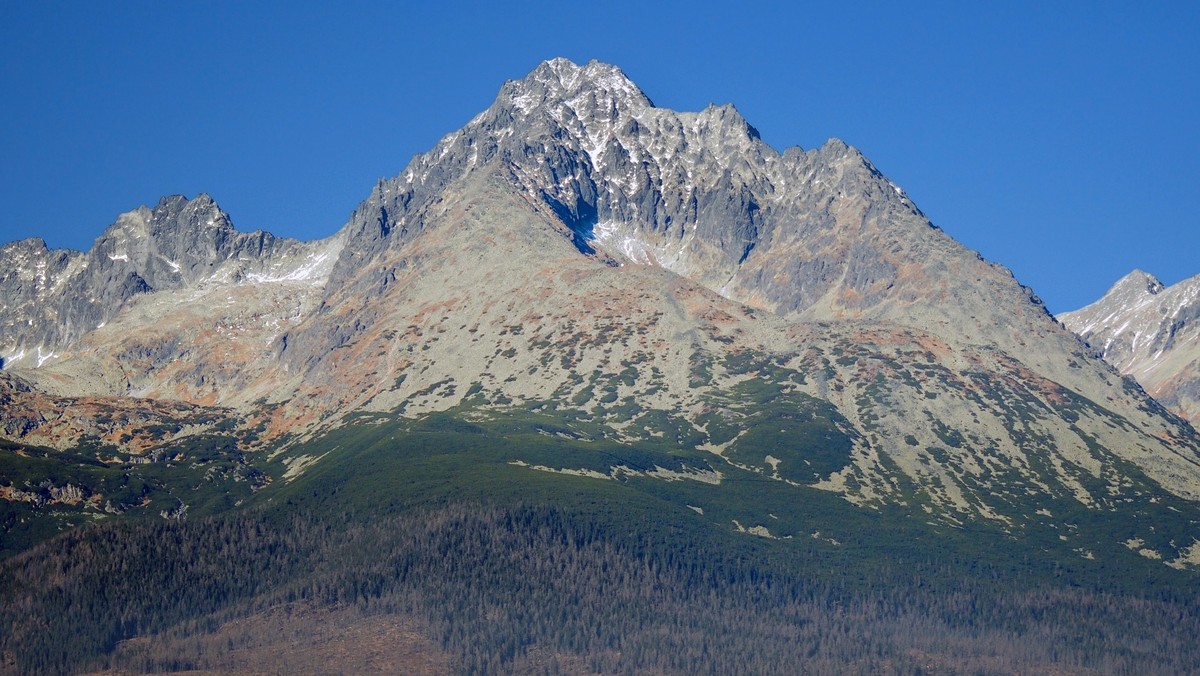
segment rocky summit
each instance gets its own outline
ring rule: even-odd
[[[1175,413],[1189,420],[1195,426],[1200,425],[1200,275],[1166,287],[1154,276],[1140,270],[1135,270],[1117,282],[1101,299],[1081,309],[1060,315],[1059,319],[1069,328],[1077,333],[1120,372],[1132,376],[1154,397]]]
[[[313,243],[239,231],[211,198],[174,196],[119,216],[87,253],[49,250],[41,240],[14,242],[0,251],[0,592],[10,594],[0,608],[0,672],[276,670],[280,634],[366,669],[384,645],[418,651],[405,660],[470,671],[565,672],[1027,671],[1177,673],[1195,665],[1196,649],[1163,627],[1193,626],[1200,550],[1200,435],[1142,388],[1185,415],[1194,412],[1195,279],[1170,289],[1137,272],[1091,307],[1057,320],[1009,271],[959,244],[854,147],[833,139],[816,149],[772,149],[731,104],[686,113],[659,108],[615,66],[554,59],[504,86],[488,108],[372,189],[341,229]],[[346,628],[331,638],[319,617]]]

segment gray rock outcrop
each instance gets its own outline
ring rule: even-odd
[[[153,209],[145,206],[124,214],[105,230],[87,253],[48,249],[41,239],[27,239],[0,248],[0,259],[5,263],[0,271],[0,357],[7,363],[38,364],[52,354],[76,343],[82,336],[114,318],[130,299],[143,293],[192,287],[221,276],[236,279],[254,270],[264,270],[286,254],[298,255],[306,246],[294,240],[277,238],[266,232],[236,232],[228,217],[208,195],[202,194],[190,200],[178,195],[164,197]]]

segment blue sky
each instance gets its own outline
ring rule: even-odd
[[[686,3],[592,3],[24,2],[0,2],[0,241],[40,235],[52,246],[85,249],[118,214],[172,193],[213,195],[240,228],[310,239],[333,234],[378,178],[398,174],[411,158],[488,106],[504,80],[522,77],[541,61],[559,55],[582,63],[594,58],[619,65],[658,105],[686,111],[732,101],[771,145],[814,147],[833,135],[859,148],[945,231],[992,260],[1008,266],[1057,312],[1087,304],[1133,267],[1145,269],[1170,284],[1200,272],[1200,3],[996,2],[895,3],[713,3],[697,0]]]

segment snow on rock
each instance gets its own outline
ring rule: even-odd
[[[40,368],[45,362],[56,356],[56,354],[52,351],[43,352],[43,347],[39,346],[37,349],[37,360],[36,367]]]
[[[294,261],[285,258],[275,263],[266,272],[249,272],[244,275],[244,280],[251,283],[302,282],[307,282],[314,286],[323,285],[328,279],[343,245],[344,238],[339,235],[319,243],[319,247],[309,253],[304,257]]]
[[[1193,392],[1200,390],[1200,274],[1166,288],[1155,276],[1136,269],[1120,280],[1099,300],[1079,310],[1062,314],[1059,319],[1123,374],[1133,376],[1152,395],[1186,418],[1192,412],[1193,423],[1200,423]]]

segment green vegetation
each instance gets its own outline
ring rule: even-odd
[[[118,517],[124,519],[161,519],[161,513],[177,513],[184,504],[188,515],[199,516],[221,513],[237,507],[266,485],[267,477],[240,448],[239,438],[227,434],[217,433],[182,438],[159,446],[140,456],[125,455],[114,447],[90,440],[67,452],[0,441],[0,488],[7,488],[15,499],[0,500],[0,556],[11,555],[58,533],[89,522]]]
[[[1192,637],[1200,624],[1183,603],[1172,599],[1129,599],[1030,584],[998,594],[993,581],[961,576],[961,563],[933,561],[830,578],[772,555],[780,544],[706,537],[691,528],[665,539],[658,530],[639,531],[650,522],[682,523],[682,513],[650,514],[634,503],[624,528],[582,517],[576,512],[533,504],[489,505],[458,502],[363,520],[353,515],[304,512],[247,513],[214,519],[80,530],[3,567],[4,621],[19,617],[18,632],[4,637],[5,648],[18,647],[16,669],[26,673],[104,668],[127,671],[220,669],[233,651],[226,641],[204,640],[225,623],[278,607],[355,608],[361,616],[411,615],[462,672],[528,672],[539,651],[557,656],[535,671],[555,674],[559,660],[603,673],[703,671],[717,673],[873,672],[915,673],[934,664],[937,671],[1017,671],[1099,669],[1116,672],[1186,672],[1197,657]],[[184,653],[175,647],[186,638],[208,648]],[[338,668],[353,670],[356,654],[351,644]],[[1119,634],[1108,631],[1116,614],[1129,624]],[[157,636],[150,642],[120,643],[133,634]]]
[[[73,529],[0,563],[0,622],[13,630],[0,637],[0,649],[18,673],[227,669],[257,638],[223,633],[229,623],[281,608],[338,609],[359,618],[408,618],[463,672],[740,673],[1096,670],[1117,673],[1183,673],[1200,664],[1197,576],[1145,558],[1112,538],[1143,538],[1150,548],[1195,529],[1190,506],[1160,492],[1133,494],[1135,518],[1119,523],[1111,510],[1088,510],[1067,495],[1034,504],[1000,465],[985,478],[1007,492],[1013,513],[1049,509],[1054,523],[933,522],[919,509],[928,499],[910,483],[896,484],[905,507],[861,508],[807,484],[846,465],[856,437],[828,403],[794,391],[785,373],[745,380],[708,404],[704,435],[669,411],[645,411],[627,396],[601,412],[622,423],[618,431],[601,416],[540,401],[502,408],[483,404],[481,391],[457,409],[416,419],[361,413],[326,435],[288,448],[271,460],[239,454],[236,439],[218,434],[165,450],[159,463],[105,465],[84,455],[37,449],[23,458],[4,448],[4,476],[15,484],[47,477],[85,484],[108,495],[149,496],[153,506]],[[27,520],[47,526],[9,549],[92,519],[82,508],[74,520]],[[289,482],[285,459],[326,456]],[[313,630],[299,611],[289,625],[301,642]],[[182,501],[191,506],[183,519],[166,520],[157,515]],[[695,447],[706,440],[727,444],[725,460]],[[947,445],[970,443],[952,430],[932,427]],[[1140,491],[1150,485],[1133,468],[1121,466]],[[772,363],[740,364],[766,373]],[[1142,532],[1142,518],[1162,531]]]

